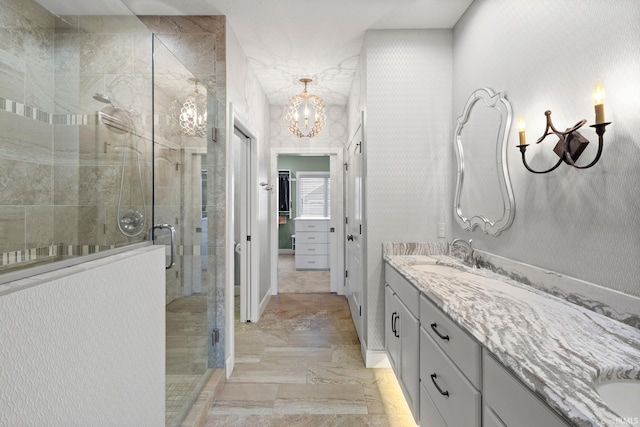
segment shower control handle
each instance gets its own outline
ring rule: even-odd
[[[170,260],[169,264],[164,267],[168,269],[175,265],[175,227],[171,225],[167,224],[157,224],[152,226],[149,230],[149,240],[154,242],[154,231],[157,229],[168,229],[170,232],[171,243],[170,246]]]

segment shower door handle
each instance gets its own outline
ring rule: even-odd
[[[164,267],[168,269],[175,265],[175,227],[171,225],[167,224],[156,224],[149,229],[149,240],[154,241],[154,231],[157,229],[168,229],[170,232],[171,243],[170,246],[170,260],[169,264]]]

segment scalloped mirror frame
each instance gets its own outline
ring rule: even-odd
[[[479,227],[487,234],[497,236],[512,225],[515,214],[515,201],[509,176],[507,164],[507,141],[512,119],[512,110],[510,104],[501,92],[496,94],[490,88],[481,88],[474,91],[468,99],[462,115],[458,118],[454,136],[458,163],[457,180],[454,204],[455,218],[462,228],[469,231]],[[500,127],[496,144],[496,166],[503,204],[503,214],[501,218],[492,219],[481,213],[462,213],[460,206],[460,200],[464,178],[464,155],[461,137],[464,126],[468,122],[472,109],[478,102],[482,102],[487,107],[495,109],[500,113]]]

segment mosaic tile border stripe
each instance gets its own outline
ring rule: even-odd
[[[47,247],[34,248],[17,251],[7,252],[0,254],[0,266],[15,265],[23,263],[41,260],[54,257],[63,257],[87,255],[104,251],[118,247],[113,245],[52,245]]]
[[[15,114],[49,124],[53,124],[53,115],[47,112],[26,105],[17,101],[12,100],[0,97],[0,110]]]
[[[49,124],[54,125],[94,125],[99,124],[98,113],[92,114],[52,114],[10,99],[0,97],[0,110]],[[137,124],[148,125],[152,122],[156,125],[170,125],[176,120],[169,115],[160,115],[154,116],[152,121],[151,116],[146,115],[141,117],[136,117]]]

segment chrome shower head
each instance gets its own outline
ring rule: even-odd
[[[107,95],[99,93],[95,93],[93,96],[93,99],[103,103],[113,105],[112,101],[110,99]]]

